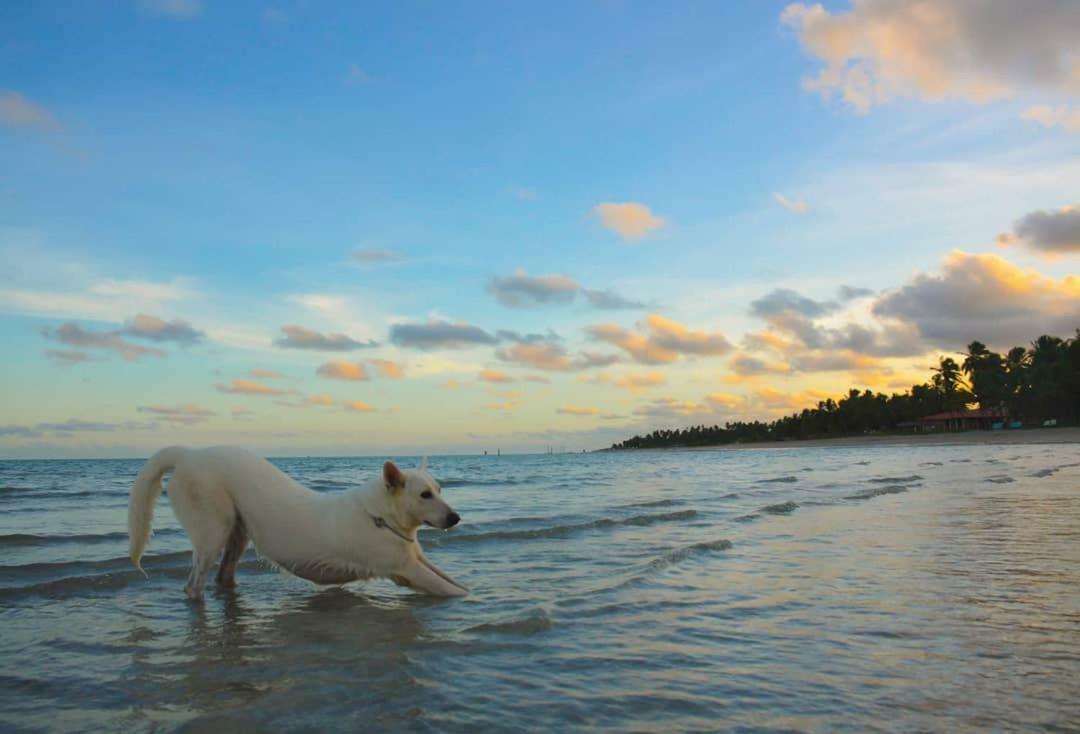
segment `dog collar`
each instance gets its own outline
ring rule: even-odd
[[[380,517],[372,515],[373,522],[377,528],[385,528],[401,539],[409,543],[415,542],[413,538],[408,537],[396,529]]]

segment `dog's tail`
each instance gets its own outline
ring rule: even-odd
[[[151,526],[155,503],[162,490],[161,479],[166,472],[172,469],[188,449],[181,446],[171,446],[158,451],[149,459],[140,471],[130,492],[128,515],[129,545],[129,557],[136,568],[146,576],[140,561],[151,535]]]

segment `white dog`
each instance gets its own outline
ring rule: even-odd
[[[417,542],[417,529],[421,524],[446,529],[458,523],[460,516],[441,499],[439,486],[426,470],[426,460],[419,470],[403,472],[390,461],[384,464],[382,476],[357,489],[337,494],[320,494],[299,485],[266,460],[240,448],[220,447],[198,450],[168,446],[150,458],[140,472],[130,493],[128,520],[131,560],[141,572],[140,560],[151,533],[151,521],[164,472],[174,470],[167,489],[170,503],[193,544],[193,566],[184,590],[190,599],[200,600],[210,570],[221,557],[217,583],[234,587],[236,566],[251,540],[260,556],[295,575],[318,584],[339,584],[376,577],[388,577],[398,584],[439,596],[464,596],[468,590],[428,561]]]

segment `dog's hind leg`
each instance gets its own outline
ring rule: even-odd
[[[236,568],[248,545],[249,539],[241,517],[237,514],[232,531],[228,539],[219,567],[216,579],[218,585],[227,588],[232,588],[236,586],[235,574]]]
[[[181,468],[176,471],[168,487],[168,493],[174,512],[186,531],[193,546],[192,561],[192,571],[184,588],[189,600],[200,600],[209,574],[225,548],[237,516],[236,509],[228,495],[221,489],[187,474]]]

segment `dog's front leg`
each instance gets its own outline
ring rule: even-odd
[[[390,577],[394,582],[402,586],[407,586],[417,591],[438,596],[459,597],[467,595],[467,590],[460,586],[450,582],[418,560],[410,560],[402,572]]]

